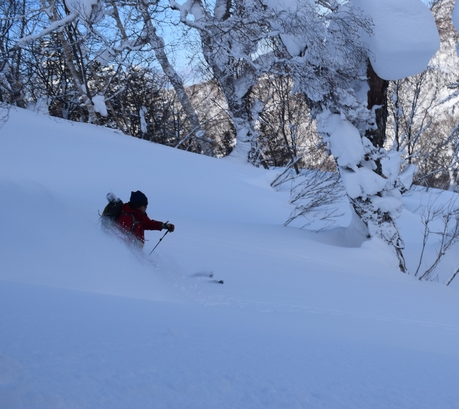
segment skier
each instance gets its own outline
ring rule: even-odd
[[[146,211],[148,204],[148,200],[144,193],[140,191],[135,192],[131,192],[130,201],[122,205],[121,213],[116,221],[116,225],[124,234],[127,239],[138,248],[143,248],[145,241],[144,230],[160,230],[165,229],[172,233],[176,227],[172,224],[150,219],[147,214]]]

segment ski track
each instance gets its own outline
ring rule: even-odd
[[[405,324],[418,325],[431,328],[440,328],[451,331],[459,332],[459,325],[445,324],[436,322],[385,315],[366,314],[361,312],[357,313],[343,310],[313,307],[301,305],[276,303],[269,303],[228,296],[218,295],[220,296],[209,296],[206,298],[198,300],[199,303],[209,306],[220,306],[231,307],[239,309],[248,309],[262,313],[293,313],[318,314],[334,316],[352,317],[361,319],[394,322]]]

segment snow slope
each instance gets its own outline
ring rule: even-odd
[[[291,212],[287,192],[276,192],[268,186],[275,172],[187,153],[127,137],[108,129],[64,121],[22,110],[11,110],[9,120],[0,130],[0,377],[0,409],[32,408],[101,409],[133,408],[266,409],[459,408],[459,361],[458,282],[449,287],[436,283],[421,282],[398,271],[394,256],[370,241],[353,248],[344,228],[319,234],[282,225]],[[149,197],[148,214],[153,218],[174,223],[177,231],[166,236],[153,255],[147,255],[163,234],[149,231],[143,257],[133,254],[124,244],[100,231],[97,212],[105,206],[105,193],[112,191],[127,201],[130,191],[140,189]],[[408,267],[415,268],[421,237],[421,224],[415,210],[429,198],[420,192],[408,194],[400,224],[406,242]],[[459,263],[455,248],[440,267],[446,278]],[[223,286],[193,275],[207,270],[226,281]],[[348,211],[341,224],[350,223]],[[427,248],[434,255],[434,243]]]

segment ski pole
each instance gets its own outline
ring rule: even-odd
[[[154,247],[149,254],[150,256],[153,252],[161,242],[165,236],[169,233],[169,230],[167,230],[164,235],[160,238],[158,242]],[[165,223],[163,224],[165,224],[169,223],[167,222]]]

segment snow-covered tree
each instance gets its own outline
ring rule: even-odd
[[[263,153],[264,160],[269,166],[280,167],[291,163],[298,175],[300,167],[308,166],[318,167],[314,160],[311,150],[317,150],[318,138],[310,118],[310,114],[305,97],[300,93],[292,93],[293,83],[291,77],[278,75],[266,75],[261,78],[254,90],[253,94],[257,101],[262,101],[263,108],[258,114],[257,124],[259,131],[259,146]]]
[[[248,161],[258,165],[260,161],[260,154],[257,144],[258,133],[254,124],[259,106],[251,101],[250,95],[260,76],[272,68],[272,60],[268,57],[270,53],[267,49],[270,45],[273,35],[271,30],[272,22],[276,17],[275,13],[260,2],[251,0],[217,0],[212,6],[200,0],[189,0],[181,4],[175,1],[171,0],[171,6],[180,12],[180,21],[187,26],[199,32],[202,53],[206,62],[218,84],[225,98],[227,107],[236,135],[236,144],[230,156],[244,162]]]
[[[15,48],[16,43],[27,31],[28,24],[35,25],[37,22],[33,14],[25,1],[15,0],[9,0],[0,3],[0,102],[15,105],[23,108],[27,105],[24,96],[24,86],[28,79],[23,70],[30,63],[29,55],[20,48]]]
[[[188,96],[182,79],[170,62],[166,52],[164,39],[158,35],[156,28],[153,23],[149,8],[150,2],[146,0],[141,0],[136,4],[141,13],[144,25],[142,36],[143,40],[149,43],[154,51],[157,59],[162,68],[172,85],[191,125],[191,131],[189,135],[195,135],[202,148],[203,153],[210,156],[213,155],[211,144],[211,140],[205,136],[205,132],[202,128],[197,114]],[[157,6],[157,1],[152,4]]]
[[[398,152],[389,152],[384,149],[385,135],[386,103],[388,80],[394,80],[419,73],[424,70],[439,45],[438,33],[430,11],[420,0],[407,0],[401,4],[398,0],[388,0],[381,2],[354,0],[342,6],[330,3],[329,13],[317,14],[323,22],[321,26],[323,42],[317,41],[306,31],[301,36],[301,25],[290,25],[294,32],[288,34],[286,45],[294,60],[294,73],[298,88],[309,97],[318,125],[318,129],[328,144],[331,152],[335,158],[353,209],[366,226],[368,237],[381,240],[395,249],[401,271],[407,272],[403,254],[403,244],[395,220],[402,205],[398,188],[401,160]],[[302,42],[304,47],[295,47]],[[304,72],[311,73],[307,77]]]
[[[56,38],[55,49],[59,49],[62,53],[65,65],[70,74],[73,84],[74,90],[86,109],[89,121],[93,123],[98,123],[98,118],[97,114],[99,106],[93,98],[96,94],[91,91],[88,82],[88,72],[85,66],[86,50],[84,42],[85,36],[78,26],[79,22],[84,26],[88,26],[104,18],[103,7],[100,0],[69,0],[66,2],[41,0],[41,8],[39,11],[47,17],[48,21],[45,27],[40,30],[34,30],[28,35],[22,36],[17,42],[17,48],[26,48],[38,40],[48,36],[54,33]]]
[[[41,7],[37,7],[37,13],[46,16],[48,20],[40,26],[32,27],[30,31],[17,39],[17,51],[42,45],[42,54],[50,55],[52,50],[54,54],[51,59],[38,63],[34,70],[44,72],[41,78],[47,77],[52,64],[66,75],[60,75],[49,83],[53,89],[56,83],[61,83],[60,89],[66,96],[53,95],[53,100],[66,107],[62,112],[67,111],[68,96],[72,94],[77,105],[82,103],[89,122],[109,124],[110,120],[100,119],[110,115],[119,128],[123,129],[119,118],[122,114],[113,110],[111,104],[113,95],[109,94],[114,79],[123,70],[130,70],[132,62],[128,55],[134,52],[142,52],[150,56],[152,51],[174,89],[189,123],[187,126],[182,126],[182,130],[187,132],[189,138],[195,138],[200,146],[199,151],[209,155],[213,155],[211,142],[205,135],[193,106],[190,101],[183,82],[170,62],[166,52],[164,40],[158,35],[154,22],[155,13],[160,13],[163,8],[158,9],[158,2],[119,3],[112,0],[61,0],[54,2],[41,1]],[[65,71],[56,64],[56,52],[59,58],[58,64],[64,61]],[[124,26],[122,16],[130,23],[128,27]],[[136,64],[141,63],[142,59],[137,57]],[[152,64],[148,62],[145,68],[149,68]],[[48,46],[44,48],[45,38]],[[66,82],[62,83],[64,77]]]

